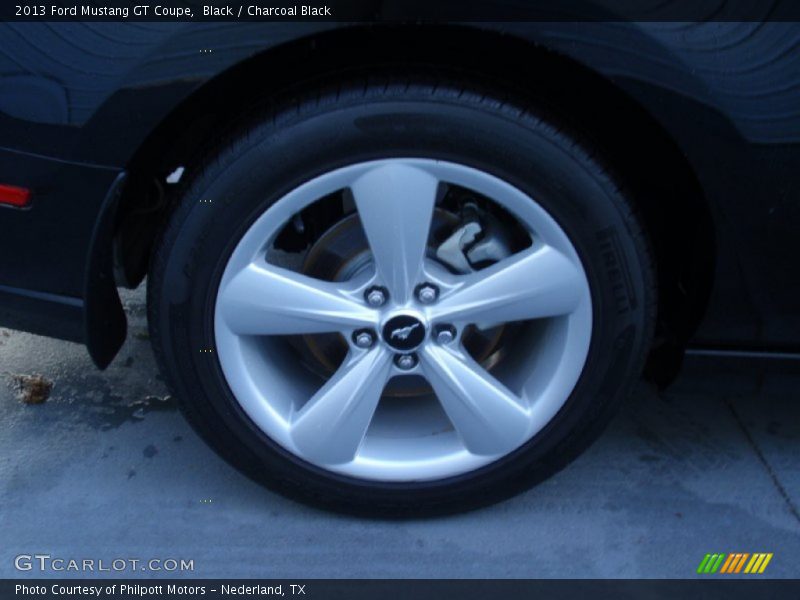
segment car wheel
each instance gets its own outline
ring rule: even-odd
[[[461,510],[493,502],[527,488],[564,466],[594,439],[638,377],[650,343],[655,309],[654,277],[647,240],[620,183],[595,149],[557,116],[469,82],[373,76],[365,80],[298,91],[253,114],[210,154],[188,183],[154,253],[148,287],[151,334],[159,362],[192,425],[224,457],[249,476],[286,495],[339,510],[378,514],[415,514]]]

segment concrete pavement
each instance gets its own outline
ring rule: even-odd
[[[157,372],[147,338],[143,290],[124,294],[130,321],[130,339],[107,372],[96,371],[82,346],[0,329],[0,577],[82,576],[66,572],[20,572],[14,568],[15,555],[41,553],[66,559],[169,558],[194,560],[193,572],[141,572],[140,576],[249,577],[691,577],[707,552],[774,552],[765,576],[798,578],[800,549],[800,404],[792,381],[766,382],[756,390],[722,390],[725,385],[682,385],[662,395],[643,384],[599,442],[571,466],[537,488],[502,504],[467,514],[438,519],[386,522],[334,515],[301,506],[258,487],[215,456],[183,421]],[[38,373],[54,383],[48,402],[34,406],[18,401],[13,375]]]

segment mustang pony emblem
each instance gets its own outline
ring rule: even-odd
[[[404,327],[396,329],[392,331],[390,337],[393,339],[397,338],[401,340],[406,340],[415,328],[419,327],[421,323],[414,323],[414,324]]]

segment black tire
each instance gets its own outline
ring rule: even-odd
[[[629,199],[591,146],[554,117],[476,85],[442,80],[428,82],[423,78],[369,78],[329,87],[322,85],[257,113],[195,171],[155,250],[149,277],[148,300],[151,335],[159,363],[190,422],[204,439],[235,467],[272,489],[297,499],[339,511],[388,515],[443,513],[467,509],[502,500],[552,475],[584,450],[598,435],[639,376],[651,340],[655,309],[654,273],[647,241]],[[318,174],[355,162],[395,156],[416,156],[460,162],[494,174],[534,197],[566,231],[582,259],[592,292],[594,329],[588,359],[573,393],[554,419],[531,440],[502,459],[476,471],[441,481],[399,484],[361,481],[328,472],[294,457],[263,434],[242,411],[228,387],[215,354],[200,351],[214,347],[213,314],[216,286],[232,249],[252,221],[285,193]],[[222,200],[209,204],[199,201],[210,196]]]

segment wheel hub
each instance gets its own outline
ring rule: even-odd
[[[387,320],[382,329],[382,337],[385,343],[393,349],[400,352],[408,352],[413,350],[420,346],[426,338],[427,332],[427,328],[422,318],[416,316],[411,314],[400,314],[394,316]]]
[[[356,214],[350,214],[332,225],[309,250],[303,264],[302,271],[306,275],[329,281],[345,281],[373,268],[368,242]],[[345,358],[348,349],[346,339],[339,334],[316,334],[303,336],[302,346],[298,345],[298,350],[309,359],[308,364],[312,371],[326,377],[334,373]],[[461,341],[472,356],[481,364],[488,364],[496,358],[503,330],[502,325],[491,330],[468,330],[464,332]],[[442,243],[459,224],[459,217],[438,207],[433,216],[431,241]],[[397,379],[389,382],[384,393],[390,396],[424,395],[430,393],[430,387],[420,380],[414,382]],[[371,285],[364,292],[364,302],[368,305],[386,311],[392,307],[391,301],[386,305],[387,293],[381,286]],[[436,294],[422,284],[414,290],[414,297],[421,306],[435,301]],[[437,245],[428,248],[428,254],[442,264],[438,257]],[[394,351],[405,352],[385,341]],[[389,339],[382,335],[381,340]]]

